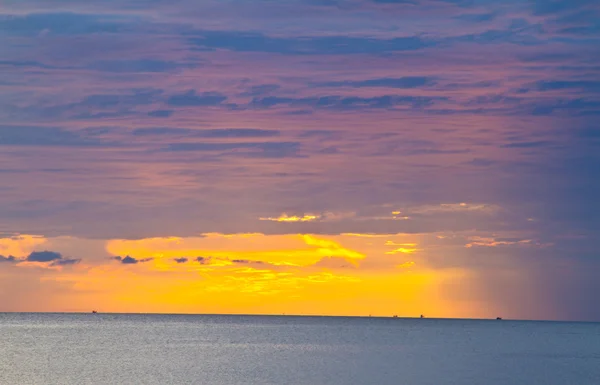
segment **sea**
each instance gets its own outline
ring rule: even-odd
[[[0,385],[161,384],[202,384],[231,385],[235,384],[362,385],[600,385],[600,323],[538,322],[530,321],[328,317],[210,315],[44,314],[0,313]]]

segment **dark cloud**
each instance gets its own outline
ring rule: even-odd
[[[541,15],[549,15],[562,13],[572,11],[575,9],[582,9],[580,7],[597,6],[597,0],[532,0],[534,14]]]
[[[223,261],[228,261],[234,264],[255,265],[267,265],[268,263],[261,261],[242,259],[233,259],[225,257],[198,257],[194,260],[201,264],[202,264],[206,265],[211,263],[210,262],[214,260]]]
[[[503,95],[505,94],[489,94],[485,95],[481,95],[470,99],[463,105],[468,106],[473,106],[492,105],[496,104],[505,105],[518,105],[523,99],[518,97]]]
[[[206,92],[197,94],[195,90],[190,90],[181,94],[177,94],[170,96],[167,100],[167,104],[171,106],[177,106],[181,107],[190,106],[215,106],[219,105],[227,99],[227,97],[219,93],[215,92]]]
[[[447,100],[446,97],[406,96],[392,95],[388,95],[372,97],[346,96],[334,96],[308,97],[300,98],[272,96],[254,98],[249,105],[256,108],[268,108],[277,106],[300,107],[310,107],[314,109],[331,109],[350,110],[373,109],[386,109],[393,108],[397,106],[407,106],[413,108],[423,108],[433,105],[435,101]]]
[[[373,3],[384,4],[403,4],[414,5],[418,4],[420,0],[369,0],[373,2]]]
[[[281,86],[276,84],[264,84],[260,85],[256,85],[251,87],[246,91],[240,94],[240,96],[261,96],[278,90],[282,87]]]
[[[69,131],[56,127],[30,126],[6,125],[0,125],[0,146],[4,145],[21,146],[53,146],[82,147],[96,146],[108,144],[101,141],[87,137],[77,132]]]
[[[508,148],[531,148],[546,147],[553,144],[552,142],[546,141],[531,141],[527,142],[515,142],[506,144],[501,147]]]
[[[140,105],[148,105],[159,101],[164,91],[155,89],[134,89],[126,93],[116,94],[93,94],[86,97],[80,102],[69,106],[76,107],[96,108],[101,109],[117,107],[132,107]]]
[[[273,130],[250,128],[225,128],[223,129],[215,129],[199,130],[195,131],[195,136],[207,138],[257,138],[273,137],[281,135],[279,130]]]
[[[156,110],[148,112],[148,116],[162,118],[167,118],[171,116],[175,112],[172,110]]]
[[[321,154],[336,154],[340,152],[338,148],[334,146],[329,146],[322,149],[318,150],[318,153]]]
[[[47,251],[31,252],[25,259],[25,261],[31,262],[50,263],[50,266],[67,266],[77,264],[81,262],[81,259],[64,258],[62,254],[57,252]],[[11,256],[7,258],[10,261],[19,261]]]
[[[153,260],[153,258],[137,259],[130,256],[120,257],[121,256],[117,256],[112,259],[114,259],[121,262],[123,264],[135,264],[148,262]]]
[[[129,89],[121,93],[101,94],[91,94],[86,96],[80,101],[69,103],[39,106],[32,105],[22,106],[14,105],[10,107],[10,115],[17,117],[30,119],[34,118],[41,119],[63,119],[67,118],[84,119],[96,119],[128,116],[138,114],[134,109],[139,106],[144,106],[162,101],[162,90],[147,88],[145,89]]]
[[[380,39],[361,37],[335,36],[280,37],[273,37],[258,33],[226,31],[201,31],[195,33],[196,36],[190,38],[191,43],[203,49],[224,49],[243,52],[263,52],[285,54],[307,55],[322,54],[336,55],[347,54],[381,54],[402,51],[412,51],[422,49],[433,44],[415,36],[386,39]]]
[[[407,89],[410,88],[415,88],[434,84],[435,82],[434,78],[422,76],[408,76],[410,77],[392,78],[381,78],[358,81],[335,81],[318,83],[314,83],[315,86],[322,87],[352,87],[356,88],[363,87],[376,87],[399,88]]]
[[[299,137],[304,138],[317,138],[321,140],[328,140],[341,139],[343,132],[331,130],[303,130],[299,135]]]
[[[95,62],[87,66],[88,68],[100,71],[120,73],[145,73],[143,72],[154,73],[171,72],[177,69],[186,68],[197,68],[200,64],[181,62],[167,61],[156,59],[137,59],[133,60],[107,60]]]
[[[33,252],[27,256],[26,260],[30,262],[51,262],[64,259],[63,258],[63,257],[60,253],[49,251],[42,251],[38,252]]]
[[[557,113],[582,116],[589,115],[595,115],[599,114],[600,108],[600,100],[592,100],[585,98],[577,98],[573,99],[565,98],[556,99],[558,100],[545,102],[546,101],[535,102],[528,106],[530,114],[535,115],[549,115]]]
[[[589,127],[581,127],[581,128],[577,130],[577,136],[584,138],[595,139],[600,138],[600,127],[596,126],[593,126]]]
[[[263,261],[252,260],[240,259],[231,259],[230,261],[235,264],[240,264],[259,265],[267,265],[269,264]]]
[[[146,128],[140,128],[132,131],[133,135],[138,136],[180,136],[202,138],[262,138],[279,136],[281,131],[275,130],[270,130],[251,128],[233,128],[211,129],[196,129],[178,128],[156,127],[148,127]]]
[[[188,258],[183,257],[181,258],[174,258],[174,261],[179,264],[185,263],[188,262]]]
[[[50,69],[54,69],[59,68],[54,66],[45,64],[38,61],[32,61],[12,60],[0,60],[0,66],[15,67],[20,69],[27,68]]]
[[[491,12],[489,13],[467,13],[456,16],[456,19],[464,21],[482,23],[480,22],[485,22],[490,21],[495,19],[497,15],[496,13]]]
[[[536,89],[540,91],[565,90],[563,89],[575,89],[583,91],[596,92],[600,93],[600,81],[590,80],[581,80],[577,81],[567,80],[555,80],[551,81],[548,80],[544,81],[540,81],[535,84]]]
[[[272,158],[297,157],[300,147],[300,142],[253,142],[221,143],[210,143],[206,142],[200,143],[186,142],[184,143],[173,143],[166,146],[164,150],[175,152],[218,152],[235,151],[238,155]],[[239,150],[246,150],[240,152]]]
[[[496,163],[495,161],[483,158],[476,158],[464,163],[466,164],[479,167],[488,167],[493,165]]]
[[[165,135],[172,136],[190,136],[196,131],[192,129],[180,128],[155,127],[154,127],[146,127],[142,128],[139,128],[132,131],[133,136],[161,136]]]
[[[0,256],[0,263],[5,262],[15,262],[19,260],[15,257],[10,255],[6,257],[1,255]]]
[[[483,32],[455,36],[444,39],[444,42],[448,44],[461,43],[492,44],[504,44],[508,43],[527,46],[534,45],[541,45],[545,43],[545,41],[540,39],[536,34],[533,34],[526,31],[514,30],[491,29]]]
[[[128,24],[124,23],[125,18],[105,15],[95,15],[71,13],[64,12],[62,13],[35,13],[23,15],[0,15],[0,32],[5,35],[14,36],[26,36],[35,37],[41,33],[46,32],[61,35],[86,35],[98,33],[115,33],[127,31]]]
[[[62,260],[57,260],[52,263],[53,266],[64,266],[73,265],[77,264],[81,262],[81,259],[60,259]]]

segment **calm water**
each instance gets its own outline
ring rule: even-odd
[[[29,384],[301,384],[318,384],[497,385],[600,385],[600,324],[578,323],[357,318],[147,315],[0,314],[0,384],[14,385]]]

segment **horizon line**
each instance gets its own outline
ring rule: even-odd
[[[341,315],[319,314],[305,314],[283,313],[279,314],[271,313],[180,313],[146,312],[113,312],[109,311],[105,312],[96,310],[95,314],[92,310],[88,312],[78,311],[0,311],[0,314],[63,314],[86,315],[147,315],[180,316],[233,316],[256,317],[292,317],[335,318],[370,318],[385,319],[408,320],[430,320],[451,321],[455,320],[472,321],[504,321],[527,322],[549,322],[572,323],[600,323],[600,320],[593,321],[589,320],[543,319],[509,318],[479,318],[475,317],[471,318],[461,317],[430,317],[390,315]]]

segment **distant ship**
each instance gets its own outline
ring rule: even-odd
[[[97,314],[97,312],[98,311],[94,310],[93,309],[92,314]]]
[[[496,320],[502,320],[502,318],[501,317],[497,317]]]
[[[425,318],[424,315],[421,314],[420,317],[421,319]]]

